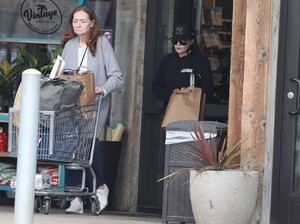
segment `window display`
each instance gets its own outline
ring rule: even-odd
[[[67,27],[69,17],[72,11],[81,2],[77,0],[0,0],[0,41],[12,41],[16,42],[20,41],[24,42],[45,43],[59,43],[60,39]],[[91,6],[99,16],[102,28],[112,28],[114,20],[113,17],[114,8],[113,0],[91,0],[82,2]]]
[[[67,28],[69,17],[74,8],[82,4],[88,4],[96,13],[101,22],[101,28],[102,34],[108,36],[113,45],[113,30],[115,26],[115,8],[114,0],[29,0],[0,0],[0,62],[5,59],[10,63],[20,55],[20,49],[24,49],[29,53],[37,60],[37,64],[35,67],[31,67],[39,70],[50,63],[53,58],[53,54],[54,50],[60,47],[60,43],[61,37]],[[18,87],[19,82],[14,87],[14,93]],[[0,105],[3,97],[0,92]]]

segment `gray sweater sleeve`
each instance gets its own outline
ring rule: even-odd
[[[103,59],[100,59],[100,63],[102,62],[104,66],[105,73],[107,78],[104,84],[101,86],[106,92],[108,94],[114,91],[119,88],[120,88],[123,83],[122,73],[121,72],[118,64],[116,59],[114,51],[109,41],[106,37],[102,36],[100,42],[98,39],[97,54],[97,56],[101,55]],[[99,51],[100,54],[98,54]]]

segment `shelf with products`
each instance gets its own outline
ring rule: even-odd
[[[7,154],[8,140],[8,113],[0,113],[0,157],[2,153],[3,153]]]
[[[7,152],[7,145],[5,146],[2,138],[1,137],[1,131],[0,133],[0,192],[6,192],[6,198],[14,197],[14,193],[8,193],[15,191],[13,184],[16,179],[17,159],[17,153]],[[62,186],[64,185],[64,166],[56,164],[51,164],[39,162],[37,165],[37,174],[44,176],[50,175],[50,182],[52,188],[59,185]],[[0,113],[0,128],[3,128],[6,133],[8,133],[9,113]],[[6,147],[4,151],[4,147]]]
[[[213,74],[215,89],[211,103],[222,104],[227,104],[229,96],[229,84],[230,62],[231,48],[232,20],[227,18],[223,18],[223,8],[219,6],[204,6],[202,9],[202,14],[200,32],[200,49],[203,54],[207,57],[210,63]]]
[[[0,113],[0,191],[11,191],[15,190],[10,187],[10,183],[11,177],[15,176],[16,172],[15,168],[16,166],[16,158],[12,156],[10,152],[7,152],[8,142],[8,127],[9,117],[8,113]]]

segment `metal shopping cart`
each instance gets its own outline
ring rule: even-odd
[[[35,201],[34,208],[35,212],[40,212],[43,206],[45,210],[45,214],[49,214],[49,210],[51,205],[51,198],[57,197],[61,198],[74,197],[89,197],[91,205],[91,210],[93,215],[98,215],[100,212],[100,205],[96,195],[96,176],[91,166],[93,158],[99,116],[102,97],[97,97],[96,102],[92,104],[67,108],[54,111],[39,111],[39,126],[37,148],[37,162],[40,163],[63,165],[66,169],[74,169],[82,171],[82,182],[80,187],[57,186],[35,191]],[[20,115],[20,111],[10,108],[9,115],[9,150],[13,156],[17,157],[18,152]],[[86,168],[90,170],[93,177],[93,188],[91,192],[85,186]]]

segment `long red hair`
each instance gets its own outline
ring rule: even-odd
[[[74,14],[79,11],[83,11],[87,13],[89,16],[89,18],[92,22],[94,19],[94,24],[92,29],[90,30],[88,39],[86,45],[87,43],[88,48],[89,48],[92,55],[95,56],[96,52],[97,40],[100,35],[101,37],[100,29],[100,25],[97,17],[92,9],[86,6],[79,6],[75,8],[71,14],[68,24],[68,28],[67,30],[62,37],[61,40],[62,47],[64,47],[67,41],[77,36],[74,31],[73,26],[73,22]]]

